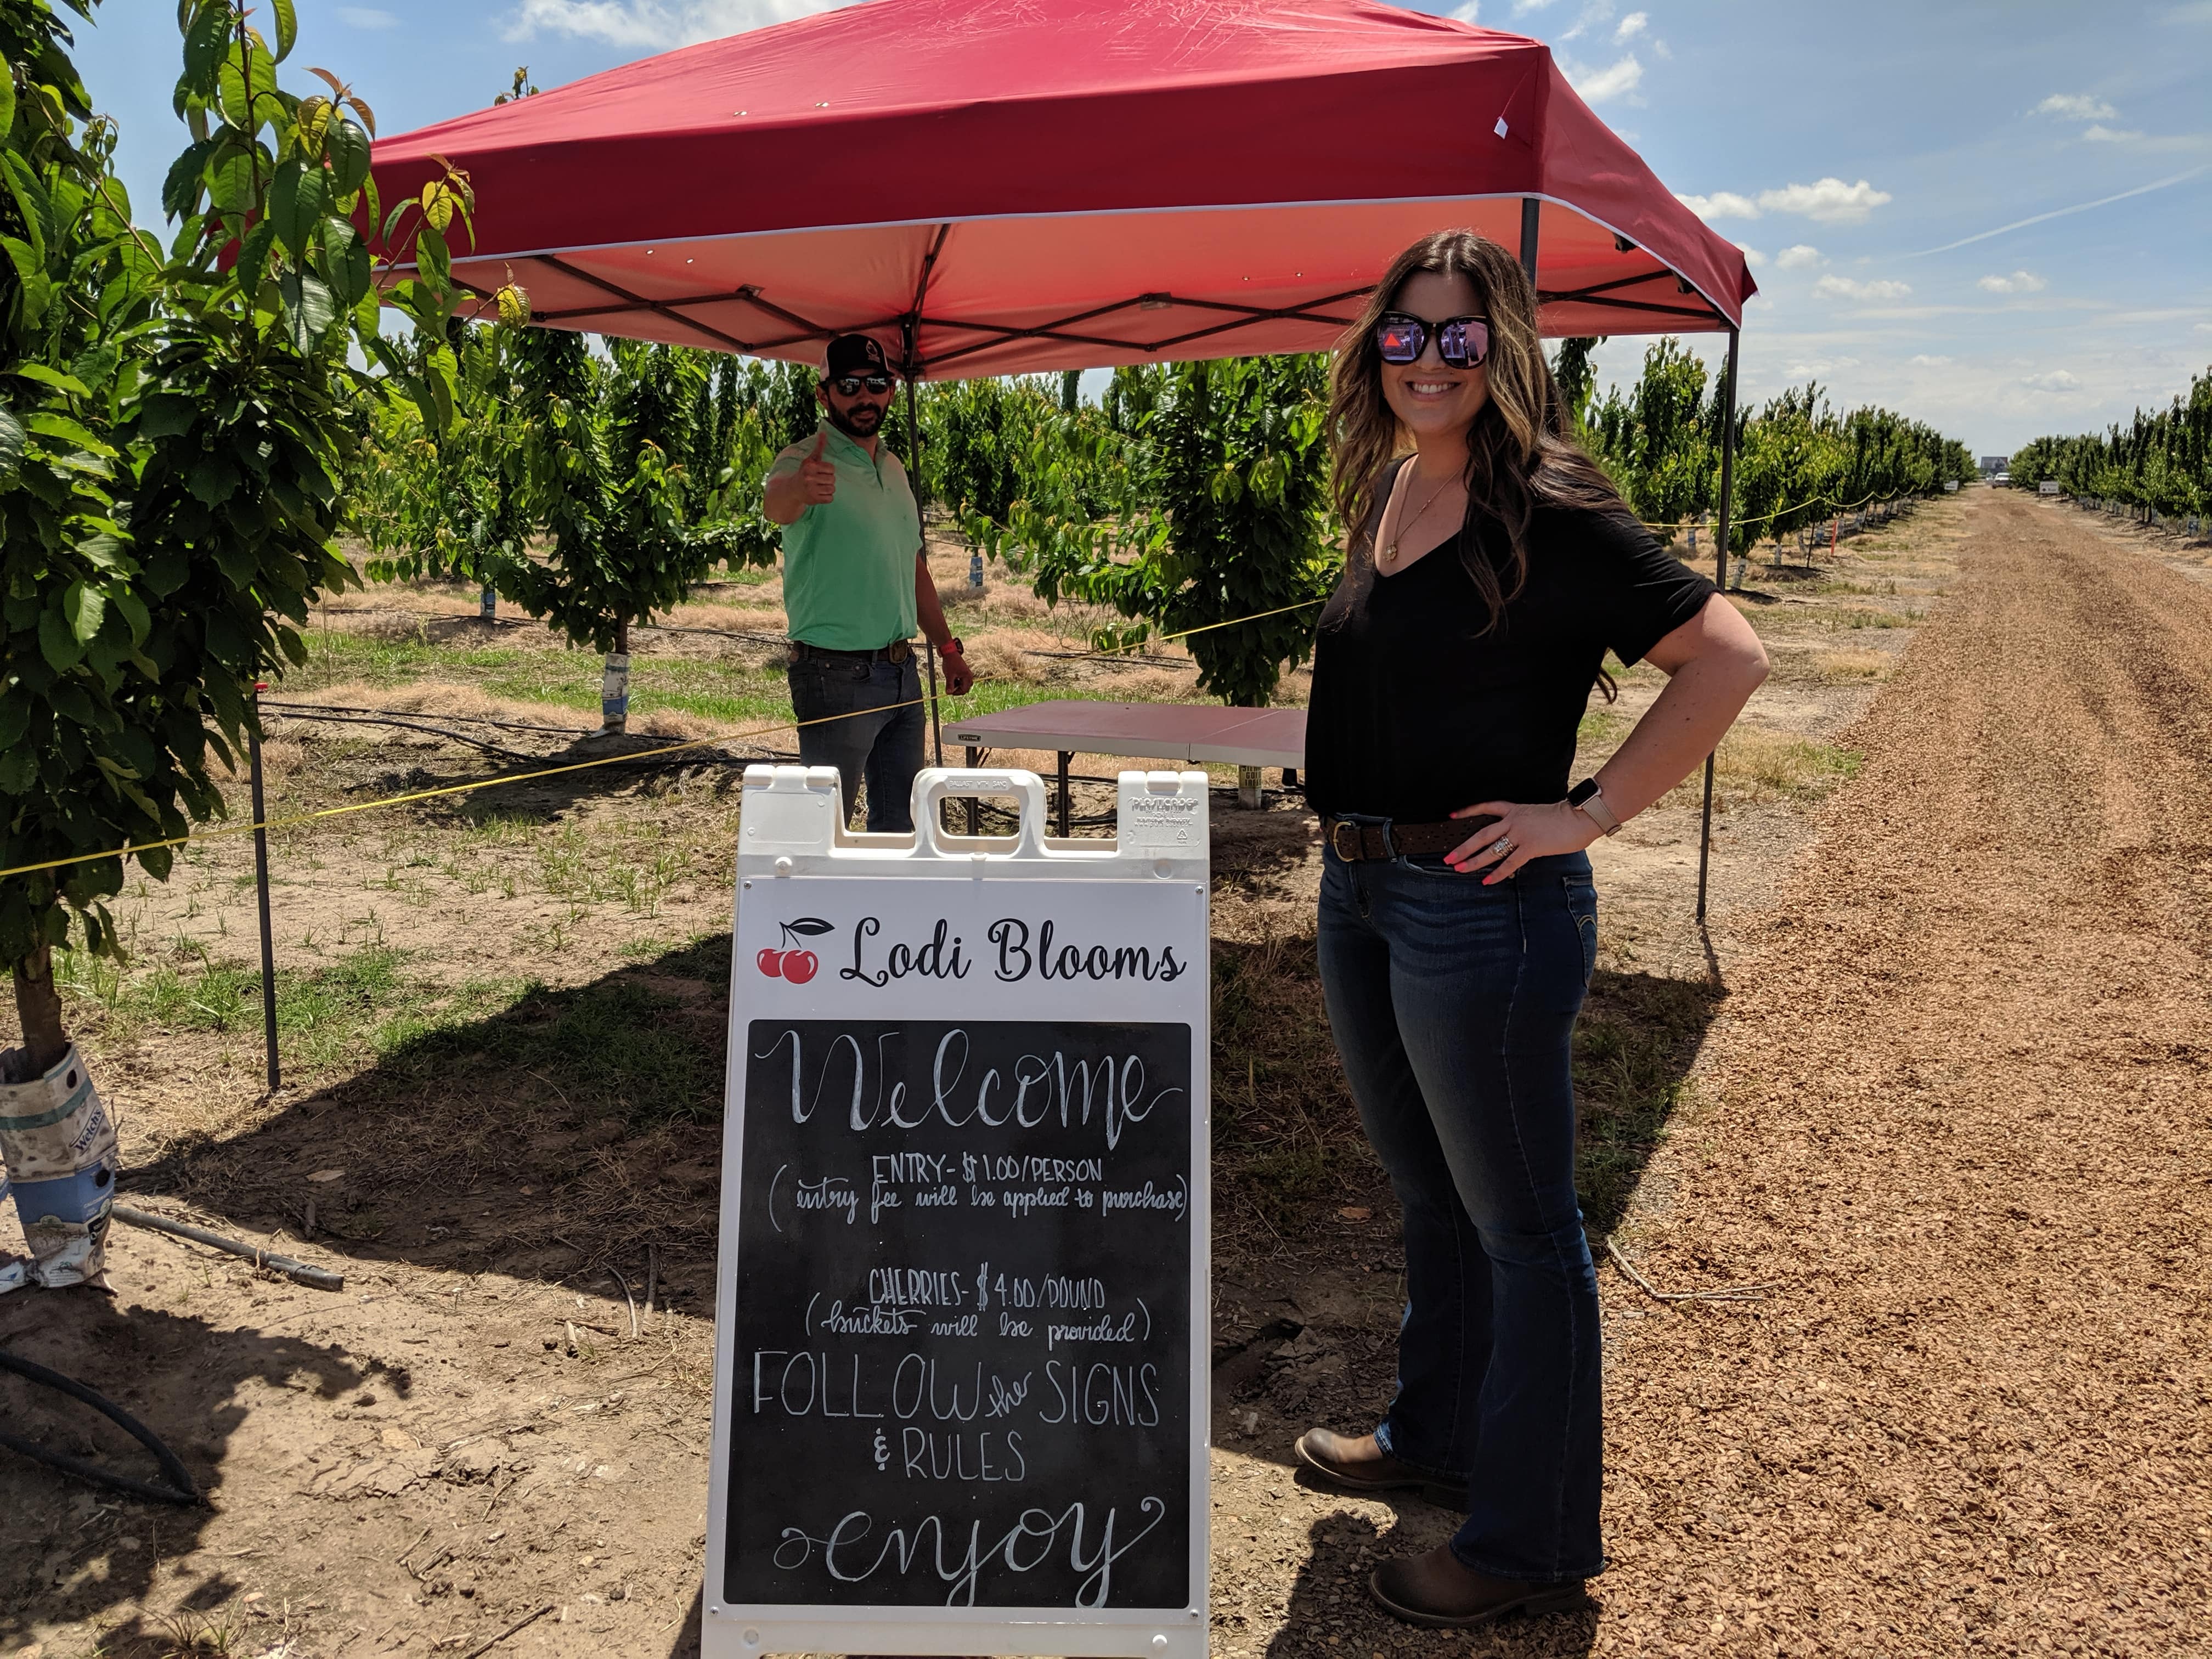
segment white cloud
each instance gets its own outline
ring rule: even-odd
[[[1978,279],[1978,286],[1984,291],[1998,294],[2032,293],[2042,291],[2047,285],[2046,278],[2021,269],[2008,276],[1991,275]]]
[[[1767,257],[1765,253],[1746,244],[1737,243],[1736,245],[1744,256],[1747,267],[1757,268],[1765,264]]]
[[[2117,111],[2106,101],[2087,94],[2054,94],[2038,105],[2034,112],[2085,121],[2117,118]]]
[[[1815,297],[1832,299],[1839,298],[1881,301],[1899,299],[1910,295],[1912,291],[1909,284],[1893,280],[1881,279],[1863,283],[1839,276],[1832,275],[1821,277],[1812,290]]]
[[[1632,53],[1602,69],[1592,69],[1572,66],[1562,60],[1560,66],[1577,92],[1589,104],[1598,104],[1633,92],[1641,82],[1643,70],[1639,60]]]
[[[2194,324],[2191,331],[2212,334],[2212,321]]]
[[[1906,360],[1912,365],[1932,368],[1948,366],[1954,361],[1951,356],[1942,355],[1917,354]]]
[[[1629,14],[1620,21],[1614,32],[1613,40],[1615,44],[1624,44],[1637,35],[1647,32],[1650,15],[1643,10]]]
[[[356,28],[379,30],[397,27],[402,20],[391,11],[375,8],[343,5],[336,9],[337,15],[341,21]]]
[[[1678,195],[1677,198],[1700,217],[1708,221],[1733,217],[1756,219],[1760,216],[1756,202],[1746,197],[1729,191],[1717,191],[1709,195]]]
[[[1860,360],[1853,356],[1839,356],[1832,358],[1818,358],[1792,365],[1787,372],[1792,380],[1859,366]]]
[[[1777,257],[1777,269],[1787,270],[1815,268],[1826,262],[1817,248],[1808,245],[1798,244],[1784,248]]]
[[[2125,131],[2112,129],[2100,125],[2091,125],[2081,135],[2086,141],[2125,143],[2141,139],[2145,136],[2141,130]]]
[[[1655,37],[1652,40],[1652,48],[1656,56],[1663,60],[1670,61],[1673,56],[1671,49],[1664,40]]]
[[[601,40],[617,46],[665,48],[695,43],[831,9],[838,0],[520,0],[502,32],[507,41],[520,41],[544,33]]]
[[[1836,177],[1825,177],[1811,185],[1794,182],[1783,188],[1761,191],[1755,198],[1729,191],[1717,191],[1708,195],[1678,195],[1678,198],[1705,219],[1735,217],[1755,219],[1768,211],[1799,215],[1825,223],[1857,223],[1867,218],[1873,210],[1893,200],[1891,193],[1874,188],[1865,179],[1850,185]]]
[[[1480,15],[1480,0],[1464,0],[1464,3],[1455,8],[1448,15],[1453,20],[1470,24],[1478,23]]]
[[[1863,179],[1851,185],[1831,175],[1809,185],[1793,183],[1782,189],[1762,191],[1757,199],[1761,209],[1770,211],[1796,214],[1826,223],[1857,223],[1866,219],[1873,210],[1893,199],[1889,192],[1877,190]]]
[[[2061,369],[2022,378],[2021,384],[2033,390],[2055,392],[2069,392],[2076,389],[2082,384],[2079,379],[2069,372]]]

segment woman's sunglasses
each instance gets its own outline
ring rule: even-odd
[[[882,394],[890,391],[891,381],[888,376],[871,375],[866,377],[848,376],[836,379],[830,383],[841,396],[852,397],[859,394],[864,387],[871,393]]]
[[[1402,312],[1385,312],[1376,325],[1373,339],[1382,361],[1394,364],[1410,364],[1419,360],[1431,337],[1436,339],[1442,361],[1449,367],[1463,368],[1481,363],[1486,356],[1490,341],[1489,326],[1486,319],[1464,315],[1434,323]]]

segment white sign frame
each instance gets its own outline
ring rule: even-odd
[[[702,1659],[750,1659],[770,1653],[1143,1656],[1146,1659],[1205,1659],[1207,1653],[1210,1458],[1210,1066],[1207,781],[1203,772],[1121,772],[1115,839],[1048,839],[1044,782],[1025,770],[927,769],[914,786],[914,836],[847,831],[835,769],[752,766],[744,774],[734,924],[717,1294],[714,1406],[702,1625]],[[754,1018],[976,1019],[980,1000],[990,1020],[1178,1022],[1191,1028],[1188,1332],[1188,1605],[1152,1608],[727,1603],[721,1600],[730,1501],[748,1030]],[[823,914],[857,890],[883,916],[991,915],[1011,901],[1054,901],[1056,913],[1095,920],[1085,945],[1143,942],[1158,949],[1165,924],[1188,966],[1170,985],[1117,977],[1081,982],[949,983],[924,975],[859,990],[824,957],[800,985],[757,971],[759,953],[777,945],[784,910]],[[953,836],[938,827],[945,795],[1015,796],[1021,807],[1014,838]]]

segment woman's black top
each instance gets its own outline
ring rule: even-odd
[[[1319,622],[1307,731],[1307,802],[1322,814],[1369,813],[1409,823],[1442,821],[1455,810],[1486,800],[1554,802],[1567,793],[1580,720],[1607,648],[1629,664],[1701,610],[1716,589],[1624,514],[1540,507],[1527,530],[1528,576],[1494,628],[1462,558],[1467,530],[1393,575],[1378,575],[1368,549],[1357,547]],[[1486,520],[1477,546],[1508,586],[1511,554],[1502,527]]]

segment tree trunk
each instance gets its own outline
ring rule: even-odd
[[[60,1002],[52,981],[51,946],[42,945],[30,956],[17,961],[13,969],[15,992],[22,1030],[27,1062],[26,1074],[13,1080],[25,1083],[42,1076],[62,1060],[69,1050],[69,1041],[63,1026]]]

